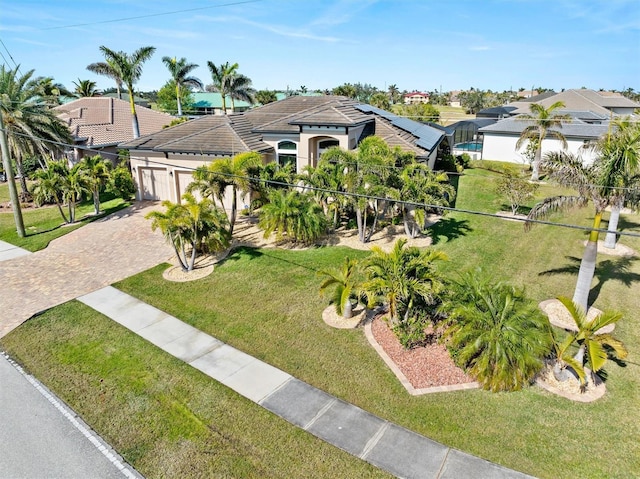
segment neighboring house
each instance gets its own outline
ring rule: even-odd
[[[529,113],[529,106],[532,102],[540,104],[546,108],[558,101],[564,102],[564,109],[575,111],[589,111],[608,118],[612,116],[623,115],[632,115],[636,109],[640,109],[640,104],[629,99],[619,94],[615,95],[610,93],[605,94],[587,89],[571,89],[560,93],[548,92],[520,101],[510,103],[506,106],[511,106],[516,107],[513,114]]]
[[[473,160],[482,159],[483,135],[480,131],[480,129],[496,123],[498,120],[491,118],[475,118],[477,119],[462,120],[447,126],[447,138],[453,155],[460,155],[467,152]]]
[[[485,118],[497,120],[509,117],[514,115],[514,111],[518,109],[513,106],[500,106],[496,107],[486,108],[481,110],[476,113],[476,118]]]
[[[143,200],[164,200],[179,201],[192,179],[192,170],[220,158],[231,157],[242,152],[254,151],[262,154],[264,162],[277,162],[282,165],[293,164],[297,173],[302,173],[307,165],[316,166],[320,156],[325,150],[335,145],[353,151],[362,139],[371,135],[379,136],[389,144],[414,153],[419,160],[426,162],[433,168],[440,143],[446,138],[443,131],[390,113],[345,97],[324,95],[320,96],[294,96],[241,113],[230,115],[207,115],[159,132],[124,143],[120,147],[129,149],[132,170],[138,189],[137,198]]]
[[[404,104],[424,104],[429,103],[430,99],[429,93],[415,91],[404,95]]]
[[[68,126],[74,141],[73,157],[72,161],[78,162],[85,156],[90,156],[98,154],[114,162],[117,158],[118,144],[133,139],[131,110],[128,102],[116,98],[102,97],[84,97],[54,108],[59,119]],[[146,135],[160,130],[169,124],[173,118],[167,114],[158,112],[138,105],[136,109],[141,135]]]
[[[194,105],[195,111],[188,112],[189,114],[200,115],[208,114],[209,115],[221,115],[224,113],[222,109],[222,96],[220,93],[212,92],[192,92],[192,96],[194,99]],[[236,112],[243,112],[250,109],[253,106],[247,102],[239,100],[233,100],[234,110],[232,110],[232,103],[231,99],[228,95],[226,98],[226,109],[228,114]]]
[[[521,90],[517,92],[517,96],[520,98],[527,99],[538,95],[540,93],[536,90]]]
[[[530,123],[515,117],[511,117],[499,121],[491,125],[480,128],[479,133],[483,136],[482,159],[526,164],[527,160],[524,155],[526,144],[519,150],[516,149],[516,144],[522,132]],[[558,130],[564,135],[567,141],[567,151],[576,154],[580,154],[586,163],[593,162],[593,154],[583,148],[591,142],[596,140],[608,131],[609,126],[606,122],[600,124],[588,123],[572,115],[572,120],[563,123],[562,128]],[[553,138],[547,138],[542,143],[542,154],[549,152],[563,150],[560,142]],[[558,113],[568,114],[566,110]]]
[[[105,97],[111,98],[120,99],[128,103],[129,101],[129,94],[123,90],[121,93],[121,98],[118,98],[117,92],[107,93],[100,96]],[[137,105],[142,106],[146,108],[150,108],[150,104],[149,100],[138,96],[134,94],[134,103]]]
[[[461,104],[459,96],[461,92],[460,90],[454,90],[450,92],[449,93],[449,100],[448,104],[452,107],[459,108],[461,107]]]

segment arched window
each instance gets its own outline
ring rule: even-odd
[[[276,150],[278,164],[281,166],[285,166],[292,163],[294,171],[296,171],[297,159],[297,146],[295,142],[289,141],[282,141],[278,143],[277,152]]]

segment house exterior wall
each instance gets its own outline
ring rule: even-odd
[[[484,132],[484,137],[482,155],[482,159],[489,160],[526,164],[528,161],[524,155],[526,144],[520,150],[516,150],[516,146],[519,136],[501,134],[490,132]],[[594,159],[594,154],[583,149],[584,144],[584,139],[580,138],[567,138],[567,147],[566,152],[580,155],[586,164],[592,163]],[[562,146],[559,140],[553,139],[545,139],[542,144],[542,155],[555,151],[562,151]]]

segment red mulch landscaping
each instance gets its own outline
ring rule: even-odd
[[[453,385],[473,382],[474,380],[455,365],[444,345],[438,344],[430,344],[408,350],[404,348],[386,322],[377,316],[372,322],[372,334],[378,343],[416,389],[438,386]]]

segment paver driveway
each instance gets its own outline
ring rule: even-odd
[[[138,202],[132,206],[89,224],[51,242],[46,249],[32,254],[0,262],[0,284],[4,285],[0,293],[0,338],[35,314],[133,275],[170,259],[173,253],[158,230],[152,233],[149,220],[143,219],[146,213],[158,207],[158,203]]]

